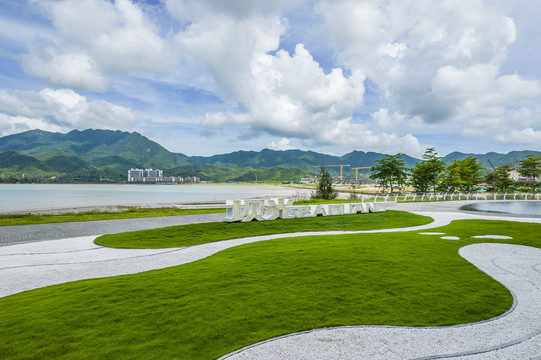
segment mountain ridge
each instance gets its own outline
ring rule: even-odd
[[[287,150],[278,150],[264,149],[260,151],[246,151],[242,150],[209,156],[189,156],[169,151],[159,144],[136,132],[127,132],[116,130],[87,129],[82,131],[73,130],[65,134],[36,129],[17,134],[0,137],[0,153],[4,154],[0,159],[0,169],[12,166],[17,167],[17,160],[41,171],[55,171],[59,173],[78,171],[94,172],[109,171],[123,175],[131,168],[157,168],[165,170],[174,169],[182,174],[189,169],[205,172],[194,165],[211,165],[215,167],[236,169],[242,168],[244,172],[229,172],[227,178],[238,180],[252,177],[257,178],[259,174],[268,174],[260,169],[275,168],[295,168],[297,176],[302,169],[307,174],[317,174],[319,165],[351,165],[343,169],[344,177],[349,178],[355,177],[351,168],[373,166],[375,161],[381,159],[386,154],[355,150],[341,156],[337,156],[297,149]],[[519,161],[529,154],[541,155],[539,151],[524,150],[526,151],[512,151],[506,154],[491,152],[484,154],[453,152],[442,158],[447,164],[472,156],[484,164],[485,170],[491,170],[490,161],[495,167]],[[420,160],[404,154],[405,167],[411,168]],[[221,173],[218,169],[208,169],[208,176],[213,179]],[[335,177],[340,171],[340,167],[327,167]],[[281,170],[284,176],[291,177],[293,173]]]

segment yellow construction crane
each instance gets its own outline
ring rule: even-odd
[[[351,165],[323,165],[319,166],[311,166],[314,167],[322,167],[320,166],[327,167],[340,167],[340,181],[342,181],[343,177],[343,167],[348,166],[348,167]]]
[[[352,168],[350,169],[355,170],[355,181],[358,181],[358,170],[361,169],[369,169],[372,167],[355,167],[357,168]]]

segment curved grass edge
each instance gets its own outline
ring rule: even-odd
[[[433,222],[432,218],[403,211],[388,210],[380,213],[375,213],[308,218],[282,219],[261,222],[255,221],[247,223],[236,223],[218,222],[182,225],[149,230],[143,230],[114,234],[103,235],[95,239],[95,243],[101,246],[119,248],[166,248],[190,246],[231,239],[265,235],[318,231],[349,231],[400,228],[423,225]]]
[[[16,346],[22,343],[8,341],[0,347],[12,351],[35,351],[41,346],[51,346],[41,351],[40,355],[55,355],[64,358],[76,358],[79,354],[126,357],[142,356],[167,358],[181,355],[187,359],[211,359],[255,342],[289,333],[328,326],[356,325],[358,321],[350,319],[352,313],[346,313],[347,321],[329,319],[325,321],[319,317],[328,314],[329,305],[337,305],[342,301],[339,293],[328,292],[327,305],[315,302],[307,309],[303,301],[297,302],[303,312],[319,312],[296,324],[277,320],[267,312],[266,306],[271,305],[276,297],[289,295],[300,283],[274,282],[281,287],[267,289],[242,266],[260,267],[271,266],[282,271],[281,265],[292,265],[297,272],[308,245],[315,246],[315,253],[328,257],[328,251],[344,240],[348,244],[340,255],[350,255],[350,245],[361,246],[363,258],[400,264],[399,269],[404,269],[402,260],[423,260],[421,269],[437,277],[427,283],[440,286],[437,276],[448,274],[451,304],[462,298],[454,282],[466,275],[468,281],[480,279],[493,286],[495,292],[483,297],[498,305],[498,309],[485,306],[492,313],[484,318],[496,316],[510,306],[511,295],[507,289],[458,255],[457,249],[472,243],[489,242],[541,247],[541,235],[538,224],[521,224],[504,221],[462,220],[437,229],[461,237],[461,242],[451,242],[413,232],[401,233],[339,235],[278,239],[243,245],[225,250],[208,258],[185,265],[132,275],[76,282],[19,294],[7,298],[10,311],[5,313],[4,318],[14,318],[10,326],[16,326],[22,336],[31,336],[32,346]],[[394,298],[409,287],[393,289],[387,282],[381,288],[367,289],[385,294],[389,301],[376,305],[369,301],[367,309],[372,320],[361,325],[387,325],[392,321],[393,325],[419,326],[452,325],[454,321],[444,312],[428,321],[426,316],[414,316],[408,321],[398,317],[404,312],[411,311],[409,306],[395,310],[384,305],[394,305]],[[398,273],[389,272],[377,276],[378,280],[408,279],[411,286],[427,280],[414,271],[414,279],[406,271]],[[267,291],[270,298],[247,306],[244,300],[256,296],[251,288],[244,288],[247,279],[260,291]],[[319,269],[331,285],[344,282],[331,268]],[[471,239],[472,235],[489,234],[512,235],[514,240]],[[61,345],[51,344],[43,334],[44,330],[59,336],[58,341]],[[230,285],[241,286],[242,291],[227,292],[223,281],[231,281]],[[39,324],[20,322],[36,312]],[[289,298],[274,307],[276,312],[284,311]],[[482,289],[478,284],[471,287],[475,298]],[[224,279],[225,265],[236,270]],[[435,271],[434,263],[441,267],[442,261],[448,272]],[[193,299],[194,289],[209,291]],[[478,321],[483,319],[483,310],[479,309],[479,313],[471,315]],[[383,259],[377,257],[373,250],[386,251]],[[261,280],[267,280],[270,274],[260,270]],[[295,295],[311,298],[312,294],[298,291]],[[178,312],[184,312],[192,318],[176,318]],[[39,336],[26,335],[24,330],[29,328]],[[430,306],[415,304],[418,309],[430,310]],[[112,340],[102,344],[103,336],[110,336]],[[411,297],[419,295],[418,289],[407,294]],[[269,252],[282,261],[277,264],[274,258],[269,258]],[[211,333],[204,336],[199,332],[210,328]],[[244,306],[235,314],[230,313],[237,306]],[[200,275],[210,282],[191,278]],[[258,311],[260,323],[252,321]],[[370,269],[378,270],[374,263],[369,262]],[[457,315],[465,314],[459,305]],[[157,334],[145,326],[156,327]],[[305,275],[312,275],[312,269],[307,269]],[[73,312],[63,305],[75,307]],[[184,326],[193,321],[188,330]],[[259,327],[263,324],[267,327],[264,331]],[[5,324],[0,314],[0,325]],[[318,282],[324,279],[312,276]],[[232,301],[223,301],[224,295]],[[428,255],[439,254],[436,259]],[[14,334],[7,330],[8,338]],[[334,256],[332,263],[341,257]],[[363,296],[372,297],[367,291]],[[209,316],[212,311],[218,317]],[[193,284],[186,288],[187,281]],[[306,284],[304,277],[300,284]]]

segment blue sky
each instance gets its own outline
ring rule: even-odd
[[[209,155],[239,150],[300,149],[341,155],[353,150],[401,153],[419,157],[427,147],[434,147],[441,156],[453,151],[481,153],[541,149],[541,36],[537,23],[541,15],[541,3],[533,0],[444,0],[440,1],[422,0],[196,0],[36,0],[20,1],[0,0],[0,137],[36,128],[60,132],[91,128],[137,131],[171,150],[189,155]]]

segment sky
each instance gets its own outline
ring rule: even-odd
[[[0,0],[0,137],[35,129],[64,133],[76,129],[107,129],[138,132],[174,152],[206,156],[240,150],[297,149],[342,155],[355,150],[421,156],[426,148],[433,147],[442,156],[454,151],[477,153],[493,152],[506,153],[513,150],[541,150],[541,31],[538,24],[541,13],[541,1],[531,0],[196,0]]]

